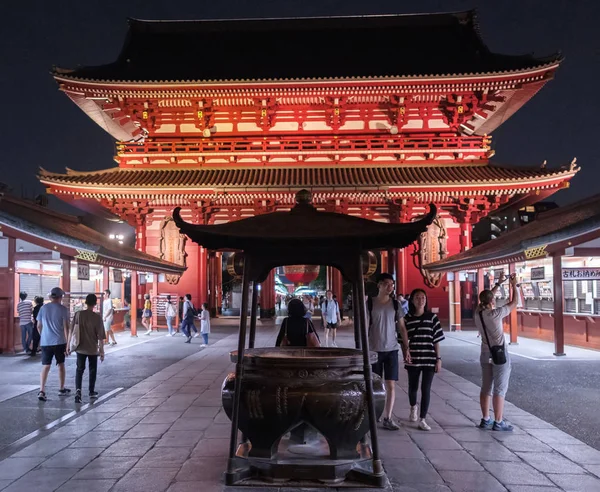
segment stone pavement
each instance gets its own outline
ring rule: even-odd
[[[222,476],[226,466],[230,424],[221,407],[220,387],[225,375],[233,369],[227,353],[236,347],[237,337],[232,334],[157,373],[98,405],[91,405],[61,426],[14,451],[12,455],[0,462],[0,490],[7,492],[29,490],[71,492],[164,492],[243,490],[248,488],[223,487]],[[506,409],[507,418],[516,426],[513,434],[478,430],[475,426],[480,417],[477,386],[445,370],[434,379],[430,418],[431,432],[419,431],[414,424],[407,422],[408,406],[405,378],[400,381],[395,414],[403,425],[399,432],[380,431],[381,452],[390,482],[390,489],[405,492],[471,492],[600,491],[600,453],[547,423],[509,403]],[[258,326],[257,346],[272,346],[276,333],[273,325]],[[352,346],[352,337],[348,330],[338,341],[339,346]]]

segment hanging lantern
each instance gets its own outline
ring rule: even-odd
[[[371,276],[376,272],[378,264],[377,255],[371,251],[366,251],[361,254],[362,259],[363,277],[367,278]]]
[[[320,266],[316,265],[293,265],[289,266],[284,266],[283,269],[285,276],[292,282],[296,285],[307,285],[311,282],[317,279],[320,270]]]
[[[244,262],[244,258],[242,253],[233,253],[228,257],[226,265],[227,271],[232,277],[237,278],[241,278],[243,274]]]

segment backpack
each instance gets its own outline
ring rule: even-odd
[[[197,311],[191,302],[192,301],[189,301],[190,305],[187,310],[186,313],[185,318],[188,319],[192,319],[198,315]]]
[[[369,326],[371,325],[372,321],[373,299],[372,297],[369,297],[367,301],[367,305],[369,317]],[[394,298],[392,298],[395,314],[395,322],[398,322],[399,318],[400,318],[398,314],[400,308],[400,304],[398,300]]]

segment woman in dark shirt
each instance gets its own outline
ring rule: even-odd
[[[37,296],[34,299],[34,306],[32,315],[34,322],[33,336],[31,356],[35,356],[38,350],[40,339],[40,334],[37,328],[37,317],[40,310],[43,305],[44,301],[43,297]]]
[[[293,299],[288,304],[288,317],[283,320],[276,342],[276,346],[280,347],[285,337],[289,342],[289,346],[307,347],[307,333],[314,333],[318,337],[311,320],[304,317],[306,313],[306,309],[303,303],[300,299]]]

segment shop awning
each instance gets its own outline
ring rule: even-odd
[[[103,234],[82,224],[78,217],[56,212],[29,201],[3,195],[0,199],[0,230],[3,234],[21,239],[78,260],[96,264],[145,272],[181,275],[185,271],[185,267],[163,260],[129,247],[112,242]]]
[[[600,236],[600,194],[568,206],[559,208],[542,214],[533,222],[464,252],[436,262],[426,265],[426,269],[432,272],[444,272],[480,268],[545,257],[553,253],[587,242]]]

